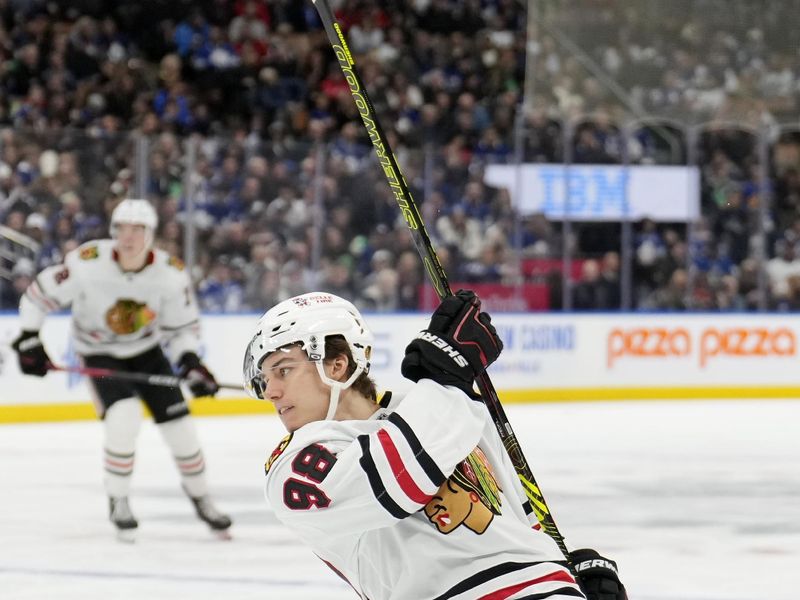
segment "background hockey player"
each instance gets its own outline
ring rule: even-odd
[[[47,312],[71,306],[75,350],[86,367],[169,375],[174,373],[162,345],[179,367],[179,374],[189,380],[189,387],[195,396],[214,395],[218,389],[217,382],[198,357],[199,335],[198,309],[189,279],[180,261],[152,247],[157,221],[156,211],[147,200],[125,199],[114,209],[111,219],[111,240],[89,241],[68,254],[62,264],[44,269],[27,289],[20,303],[21,335],[13,342],[23,373],[43,377],[53,365],[38,335]],[[104,485],[109,498],[110,518],[123,535],[139,527],[128,501],[136,444],[142,414],[139,398],[147,405],[180,471],[183,487],[200,518],[216,531],[225,533],[232,523],[229,517],[219,512],[209,500],[202,449],[180,388],[135,383],[105,378],[91,380],[99,416],[104,422]]]
[[[263,314],[244,358],[245,386],[254,396],[272,401],[288,434],[266,462],[266,495],[278,518],[363,597],[372,600],[401,599],[566,599],[621,600],[627,598],[612,562],[587,549],[573,552],[571,558],[581,576],[577,583],[553,540],[532,525],[523,507],[525,496],[488,412],[473,391],[473,380],[497,358],[503,346],[475,294],[462,291],[443,300],[427,327],[407,348],[401,372],[416,384],[401,401],[387,393],[378,401],[375,383],[368,376],[372,336],[360,313],[349,301],[327,293],[310,293],[284,301]]]

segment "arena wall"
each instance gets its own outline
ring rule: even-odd
[[[613,400],[800,397],[800,370],[798,363],[799,316],[776,314],[610,314],[502,313],[492,319],[506,344],[504,354],[491,369],[492,379],[504,402],[543,402]],[[19,373],[15,355],[8,345],[18,331],[17,314],[0,315],[0,422],[50,421],[95,418],[91,395],[83,376],[55,371],[42,380]],[[257,315],[205,315],[203,319],[204,357],[220,382],[238,384],[241,380],[241,356],[257,320]],[[380,387],[401,392],[409,385],[398,373],[404,349],[412,334],[425,326],[426,314],[375,315],[368,316],[376,337],[371,370]],[[197,415],[215,415],[272,412],[270,403],[248,399],[244,392],[224,391],[217,400],[199,400],[192,403]],[[41,335],[53,361],[63,365],[78,365],[70,340],[68,315],[52,315],[47,321]]]

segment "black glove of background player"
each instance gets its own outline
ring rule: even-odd
[[[38,331],[29,331],[24,331],[12,342],[11,347],[18,353],[19,368],[24,374],[42,377],[46,375],[51,365],[51,361],[39,337]]]
[[[187,384],[194,397],[205,396],[214,396],[219,389],[219,387],[214,377],[208,369],[201,361],[197,354],[193,352],[186,352],[180,358],[178,362],[179,374],[180,377],[187,380]]]

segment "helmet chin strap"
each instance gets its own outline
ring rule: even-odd
[[[338,409],[339,399],[340,394],[342,387],[335,385],[331,387],[329,405],[325,420],[333,420],[337,409]]]
[[[315,362],[319,375],[323,382],[331,388],[329,400],[329,405],[325,420],[332,420],[338,408],[340,395],[341,391],[350,387],[357,378],[364,370],[360,365],[356,365],[356,369],[347,380],[343,382],[334,380],[327,376],[324,370],[323,360],[320,359]]]

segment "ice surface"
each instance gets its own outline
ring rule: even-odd
[[[508,416],[569,546],[594,546],[618,561],[631,600],[797,600],[795,569],[800,561],[800,401],[747,401],[615,403],[507,406]],[[197,418],[214,500],[235,519],[232,542],[217,541],[196,517],[180,489],[176,469],[152,422],[145,422],[139,441],[130,505],[140,522],[137,543],[128,546],[115,541],[101,484],[101,427],[95,422],[0,426],[0,599],[224,599],[352,600],[356,595],[277,522],[262,497],[263,461],[284,433],[273,416]]]

